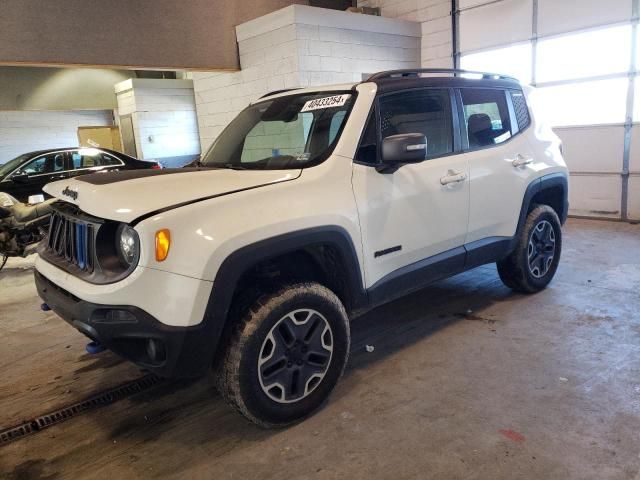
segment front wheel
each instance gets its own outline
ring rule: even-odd
[[[562,234],[560,221],[555,211],[547,205],[537,205],[528,215],[519,235],[515,249],[510,255],[497,263],[498,273],[504,284],[514,290],[524,293],[535,293],[545,288],[555,275],[559,263],[562,245]]]
[[[328,397],[342,374],[349,354],[350,338],[348,319],[344,307],[334,293],[318,283],[302,283],[283,287],[280,291],[263,296],[243,309],[246,313],[237,323],[225,352],[214,369],[218,388],[227,401],[251,421],[263,427],[277,427],[293,423],[307,416],[319,408]]]

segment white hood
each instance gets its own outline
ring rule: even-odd
[[[221,169],[211,170],[172,169],[168,170],[147,170],[125,171],[114,173],[98,173],[50,183],[43,188],[45,192],[64,201],[78,205],[82,211],[94,216],[128,223],[141,216],[160,210],[243,190],[295,179],[300,176],[301,170],[235,170]]]

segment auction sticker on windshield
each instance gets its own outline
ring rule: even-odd
[[[337,107],[343,106],[346,102],[351,96],[350,94],[344,94],[342,95],[338,95],[326,97],[319,98],[307,101],[299,112],[304,112],[322,109]]]

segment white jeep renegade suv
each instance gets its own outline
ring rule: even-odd
[[[307,416],[325,401],[343,372],[350,348],[349,318],[438,280],[493,261],[504,283],[516,291],[533,293],[545,287],[556,273],[561,251],[561,225],[567,217],[567,171],[557,138],[527,105],[528,92],[513,78],[488,74],[472,76],[453,69],[381,72],[358,84],[274,92],[251,104],[232,121],[194,168],[99,173],[49,184],[44,191],[60,199],[54,207],[48,238],[41,245],[34,275],[40,296],[62,318],[96,342],[160,376],[195,376],[211,371],[223,396],[249,419],[263,426],[283,426]]]

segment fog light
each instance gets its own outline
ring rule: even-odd
[[[163,342],[159,340],[155,339],[148,339],[146,346],[146,352],[149,358],[152,363],[159,363],[164,361],[166,357],[166,353]]]
[[[111,323],[136,323],[137,321],[136,317],[130,312],[126,310],[107,310],[104,316],[104,321]]]

